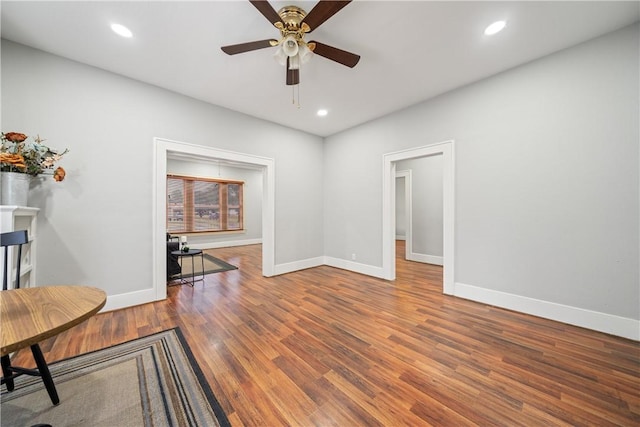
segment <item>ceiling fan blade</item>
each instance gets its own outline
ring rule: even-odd
[[[289,69],[289,57],[287,57],[286,70],[286,84],[289,85],[295,85],[299,84],[300,81],[299,76],[299,69],[292,69],[294,70]]]
[[[279,22],[283,22],[281,18],[275,10],[269,3],[267,0],[249,0],[252,5],[272,24]]]
[[[360,61],[360,56],[337,48],[314,41],[312,41],[307,44],[315,43],[315,48],[313,49],[313,53],[334,61],[349,67],[353,68]]]
[[[277,45],[278,41],[271,39],[264,40],[244,43],[233,45],[225,46],[221,47],[222,51],[229,55],[233,55],[246,52],[260,49],[270,47]]]
[[[310,27],[310,32],[317,28],[344,7],[351,2],[351,0],[343,1],[320,0],[306,16],[303,21],[305,23]]]

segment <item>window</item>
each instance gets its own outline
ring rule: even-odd
[[[203,232],[243,230],[243,182],[237,181],[201,178],[173,175],[167,175],[167,231],[171,233],[184,232]]]

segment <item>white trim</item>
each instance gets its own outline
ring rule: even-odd
[[[300,270],[321,266],[323,265],[323,257],[317,257],[313,258],[282,264],[275,265],[275,274],[277,275],[284,274]]]
[[[382,268],[337,258],[324,256],[324,265],[342,269],[366,275],[384,279],[384,272]]]
[[[450,140],[426,146],[389,153],[383,155],[383,204],[382,223],[383,277],[389,280],[395,280],[395,245],[393,241],[395,234],[395,188],[396,162],[404,160],[442,154],[443,158],[443,264],[444,268],[443,293],[452,295],[455,287],[454,274],[454,252],[455,197],[454,193],[455,163],[454,141]]]
[[[395,178],[404,178],[405,188],[405,239],[406,242],[404,259],[408,259],[409,254],[412,252],[413,236],[413,231],[412,227],[413,223],[413,216],[412,199],[413,195],[412,190],[412,170],[405,170],[401,171],[396,171]],[[394,216],[394,228],[396,220]],[[396,200],[396,196],[394,195],[394,200]]]
[[[359,263],[338,258],[325,256],[321,257],[318,257],[276,265],[276,275],[284,274],[315,267],[326,266],[342,269],[348,271],[378,278],[384,279],[383,270],[382,268],[366,264]]]
[[[456,283],[454,296],[523,313],[610,334],[633,340],[640,341],[640,321],[632,319],[546,301],[460,283]]]
[[[204,158],[225,160],[240,163],[244,163],[260,167],[263,174],[262,229],[262,274],[267,277],[273,276],[275,272],[275,168],[275,163],[274,159],[191,144],[155,137],[153,141],[154,161],[153,165],[152,228],[152,252],[154,269],[152,278],[156,297],[144,302],[166,299],[166,233],[165,226],[167,157],[167,153],[179,153]]]
[[[424,263],[436,265],[443,266],[444,260],[442,256],[438,256],[411,252],[411,253],[407,254],[407,260]]]
[[[204,243],[197,243],[195,244],[189,243],[189,247],[196,249],[203,249],[201,250],[210,249],[224,248],[231,247],[244,246],[258,244],[262,244],[262,239],[259,238],[257,239],[236,240],[230,241],[220,241]]]
[[[154,138],[153,144],[154,160],[152,168],[152,183],[153,187],[152,194],[152,265],[155,266],[152,273],[152,288],[155,292],[154,297],[145,302],[157,300],[161,300],[166,298],[166,271],[167,266],[166,259],[166,193],[167,149],[166,144],[160,143]],[[165,233],[165,238],[160,238],[161,233]],[[159,284],[162,280],[163,285]]]
[[[107,300],[105,305],[100,312],[104,312],[130,307],[147,303],[153,301],[156,294],[156,291],[152,288],[145,289],[127,293],[107,296]]]

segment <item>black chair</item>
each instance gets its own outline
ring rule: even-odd
[[[170,279],[181,272],[181,267],[178,261],[178,257],[175,255],[171,255],[171,252],[179,250],[179,241],[173,241],[173,239],[177,239],[177,236],[171,236],[168,232],[167,235],[167,280],[171,280]]]
[[[38,376],[42,377],[43,382],[53,404],[56,405],[59,403],[59,398],[47,364],[38,343],[30,346],[34,359],[36,363],[37,369],[28,369],[11,365],[10,355],[5,355],[0,358],[0,363],[2,370],[3,376],[0,381],[0,385],[5,383],[8,391],[14,391],[14,378],[23,375]],[[8,287],[8,278],[10,271],[8,264],[8,255],[9,247],[13,246],[17,246],[17,253],[16,268],[15,272],[16,276],[14,289],[19,289],[20,285],[20,273],[22,249],[22,245],[28,243],[28,233],[25,229],[19,231],[9,232],[0,234],[0,246],[4,248],[3,287],[3,291],[6,291]]]
[[[17,252],[16,256],[17,260],[16,265],[16,273],[14,289],[19,289],[20,285],[20,274],[22,251],[22,245],[28,243],[28,234],[27,230],[19,230],[0,234],[0,245],[4,250],[3,284],[3,290],[8,290],[8,278],[10,271],[8,267],[8,259],[9,247],[13,246],[17,246]]]

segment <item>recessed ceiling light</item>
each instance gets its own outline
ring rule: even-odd
[[[120,24],[111,24],[111,29],[117,34],[123,37],[129,38],[133,35],[131,31],[126,27]]]
[[[325,109],[321,109],[317,111],[317,115],[321,117],[326,116],[328,113],[329,112]]]
[[[496,21],[487,27],[484,32],[485,35],[493,35],[501,31],[505,28],[507,22],[503,21]]]

